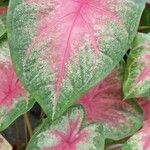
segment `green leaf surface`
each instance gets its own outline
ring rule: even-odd
[[[91,124],[85,127],[82,123],[84,117],[84,113],[82,107],[78,106],[76,106],[71,108],[70,107],[69,111],[62,116],[51,124],[51,123],[47,118],[45,121],[38,132],[35,133],[32,138],[28,145],[27,150],[102,150],[104,149],[104,145],[103,128],[99,125],[95,124]]]
[[[125,75],[124,89],[124,93],[126,98],[141,97],[150,96],[150,34],[146,34],[138,33],[132,45],[132,49],[129,55],[127,62],[127,67]]]
[[[33,106],[34,102],[33,98],[31,98],[26,90],[25,90],[20,82],[17,77],[14,69],[13,68],[10,57],[8,45],[7,41],[1,41],[0,44],[0,131],[1,131],[7,128],[15,119],[21,115],[26,112]]]
[[[6,23],[6,13],[4,9],[6,8],[4,7],[5,8],[1,7],[0,8],[0,41],[4,36],[5,34],[6,36],[6,25],[5,27]],[[2,11],[2,12],[1,13],[1,11]]]
[[[143,122],[143,115],[142,111],[136,101],[132,99],[128,100],[123,100],[123,79],[125,64],[122,62],[102,81],[92,88],[85,94],[79,99],[78,103],[82,105],[85,109],[86,115],[86,120],[89,122],[96,122],[103,125],[104,134],[106,138],[112,139],[115,140],[119,140],[121,139],[129,136],[136,132],[142,126]]]
[[[139,21],[143,10],[145,6],[146,0],[114,0],[100,1],[94,0],[90,1],[81,0],[77,1],[73,0],[46,0],[42,1],[38,0],[10,0],[8,15],[8,35],[12,58],[18,75],[20,79],[28,90],[35,98],[42,107],[47,115],[54,119],[58,117],[80,97],[84,93],[96,84],[111,72],[111,71],[123,57],[126,52],[136,33]]]
[[[150,148],[150,118],[148,121],[147,119],[144,123],[144,125],[142,129],[131,137],[123,146],[122,150],[149,150]]]

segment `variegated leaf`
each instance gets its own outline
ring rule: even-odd
[[[0,7],[0,40],[6,32],[5,21],[6,19],[7,7]]]
[[[80,104],[85,108],[86,114],[86,120],[89,122],[96,122],[102,124],[104,128],[105,137],[117,140],[121,139],[133,134],[134,133],[142,126],[142,112],[141,110],[135,101],[131,100],[129,100],[133,102],[131,103],[130,103],[126,100],[127,101],[123,100],[123,92],[122,88],[124,65],[121,64],[114,69],[111,74],[102,81],[96,86],[94,87],[85,94],[78,102]]]
[[[150,150],[150,118],[148,121],[147,119],[144,123],[144,127],[138,132],[129,139],[125,145],[124,145],[122,150]]]
[[[99,125],[95,124],[91,124],[87,126],[83,126],[82,122],[84,115],[83,109],[79,106],[76,106],[72,108],[68,112],[59,119],[54,121],[52,124],[47,119],[40,128],[40,129],[32,138],[28,145],[27,150],[102,150],[104,149],[104,145],[103,128]]]
[[[138,102],[140,105],[143,111],[144,119],[145,120],[146,120],[150,119],[150,97],[146,97],[142,98],[138,98]]]
[[[1,41],[0,44],[0,131],[1,131],[8,127],[16,118],[24,113],[29,110],[32,106],[34,102],[33,99],[30,99],[29,101],[29,95],[20,82],[17,77],[12,65],[9,53],[8,45],[7,41]]]
[[[126,98],[139,97],[149,96],[150,94],[150,34],[147,34],[139,33],[136,37],[133,43],[132,48],[132,49],[128,58],[127,69],[126,68],[124,87],[124,93]]]
[[[141,14],[145,6],[146,0],[85,0],[10,0],[10,4],[8,16],[8,32],[9,42],[12,52],[13,62],[20,78],[29,91],[32,93],[43,108],[47,115],[51,116],[51,118],[55,118],[59,116],[81,96],[85,92],[100,81],[108,74],[122,58],[136,33]]]

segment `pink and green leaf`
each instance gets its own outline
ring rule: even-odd
[[[16,118],[24,113],[29,110],[32,106],[34,102],[33,99],[30,99],[29,101],[29,95],[22,85],[18,78],[17,77],[12,65],[9,53],[9,49],[8,46],[7,41],[1,41],[0,44],[0,131],[1,131],[8,127]]]
[[[150,94],[150,34],[147,34],[139,33],[136,37],[132,45],[132,49],[128,58],[127,67],[125,75],[124,89],[124,93],[126,98],[140,97],[149,96]]]
[[[0,133],[0,150],[12,150],[12,147],[2,135]]]
[[[150,97],[145,97],[143,98],[138,98],[138,102],[142,109],[143,110],[144,120],[146,120],[150,119]]]
[[[117,140],[121,139],[133,134],[135,132],[142,126],[142,112],[141,110],[135,101],[131,100],[129,100],[133,102],[131,103],[130,103],[126,100],[127,101],[123,100],[123,92],[122,85],[123,81],[124,65],[121,64],[114,69],[110,75],[109,75],[102,81],[96,86],[94,87],[85,94],[78,102],[80,104],[85,108],[86,116],[86,120],[89,122],[96,122],[102,124],[104,129],[105,137]]]
[[[56,120],[51,124],[47,119],[40,128],[41,129],[37,132],[35,134],[29,143],[27,150],[103,150],[104,148],[104,143],[103,130],[102,126],[95,124],[91,124],[87,126],[84,126],[82,122],[84,117],[84,112],[81,106],[76,106],[74,107],[73,107],[66,113],[60,118]]]
[[[144,125],[142,129],[130,138],[127,142],[123,147],[123,150],[149,150],[150,148],[150,119],[145,121],[144,120]]]
[[[122,58],[124,55],[135,35],[141,14],[145,6],[146,0],[109,0],[105,1],[95,0],[29,0],[11,0],[8,15],[8,32],[9,42],[11,49],[13,62],[21,80],[27,88],[34,96],[43,108],[45,112],[53,118],[60,116],[65,110],[73,104],[75,100],[105,77],[115,66]]]

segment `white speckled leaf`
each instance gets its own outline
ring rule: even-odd
[[[9,53],[8,45],[7,41],[1,41],[0,44],[0,131],[4,130],[5,129],[18,117],[27,111],[32,107],[34,102],[30,97],[30,101],[29,99],[29,95],[23,87],[17,77],[12,65]]]
[[[110,139],[117,140],[124,138],[131,135],[137,131],[142,125],[143,119],[141,110],[137,103],[133,99],[131,100],[123,100],[123,79],[125,64],[122,62],[102,81],[92,88],[83,96],[79,99],[78,103],[82,105],[85,109],[86,115],[86,120],[89,122],[95,122],[99,123],[103,125],[105,137]],[[133,103],[129,103],[129,101],[131,102]]]
[[[4,21],[6,16],[7,8],[8,7],[0,7],[0,40],[2,38],[5,33],[6,35],[6,30]]]
[[[139,33],[136,37],[133,43],[132,48],[132,49],[128,58],[127,67],[125,75],[124,89],[124,93],[126,98],[139,97],[150,96],[150,34],[147,34]]]
[[[73,104],[75,100],[79,98],[82,94],[104,78],[115,66],[122,58],[128,48],[136,33],[141,14],[145,6],[146,0],[77,0],[10,0],[10,3],[8,15],[8,32],[9,42],[11,49],[12,57],[14,65],[21,80],[30,92],[32,93],[43,108],[47,115],[54,119],[61,115],[67,108]]]
[[[0,136],[0,150],[12,150],[12,147],[1,134]]]
[[[150,118],[148,121],[147,119],[144,123],[144,124],[143,128],[129,139],[125,145],[124,145],[122,150],[150,150]]]
[[[79,106],[77,106],[70,108],[69,111],[62,116],[51,124],[47,119],[40,128],[40,129],[32,138],[28,145],[27,150],[102,150],[104,149],[104,145],[103,128],[99,125],[95,124],[91,124],[87,126],[83,126],[82,122],[84,115],[83,109]]]

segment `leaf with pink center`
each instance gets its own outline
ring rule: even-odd
[[[2,135],[0,135],[0,150],[12,150],[12,147]]]
[[[149,150],[150,148],[150,119],[149,119],[145,121],[144,120],[144,125],[142,129],[131,137],[126,143],[125,145],[124,143],[123,150]]]
[[[106,78],[94,87],[87,92],[84,96],[79,99],[78,103],[82,105],[85,109],[86,115],[86,119],[89,123],[94,122],[102,124],[104,129],[105,137],[117,140],[121,139],[133,134],[134,133],[142,126],[142,112],[140,108],[137,103],[133,100],[129,100],[132,102],[130,104],[127,100],[123,100],[123,92],[122,88],[124,69],[124,64],[122,63],[114,69],[111,74],[106,77]]]
[[[7,41],[1,41],[0,44],[0,131],[4,130],[6,128],[18,117],[27,111],[32,107],[34,102],[33,99],[30,99],[29,101],[29,95],[22,85],[17,77],[14,69],[13,68],[10,57],[9,52]]]
[[[11,0],[8,15],[8,31],[9,42],[12,52],[13,62],[20,78],[29,91],[33,94],[44,110],[52,118],[56,118],[62,114],[65,110],[73,104],[75,100],[105,77],[123,57],[137,30],[137,25],[146,2],[146,0],[102,0],[25,0]]]
[[[142,97],[149,96],[150,94],[150,34],[145,34],[139,33],[136,37],[132,45],[132,49],[129,56],[127,64],[127,67],[125,75],[124,89],[124,93],[126,98],[138,97]]]
[[[51,124],[49,120],[47,119],[40,128],[41,129],[37,132],[35,134],[29,143],[27,150],[103,150],[104,148],[103,127],[97,124],[91,124],[87,126],[86,126],[81,122],[83,122],[84,114],[82,107],[78,106],[76,106],[71,108],[62,116]]]

